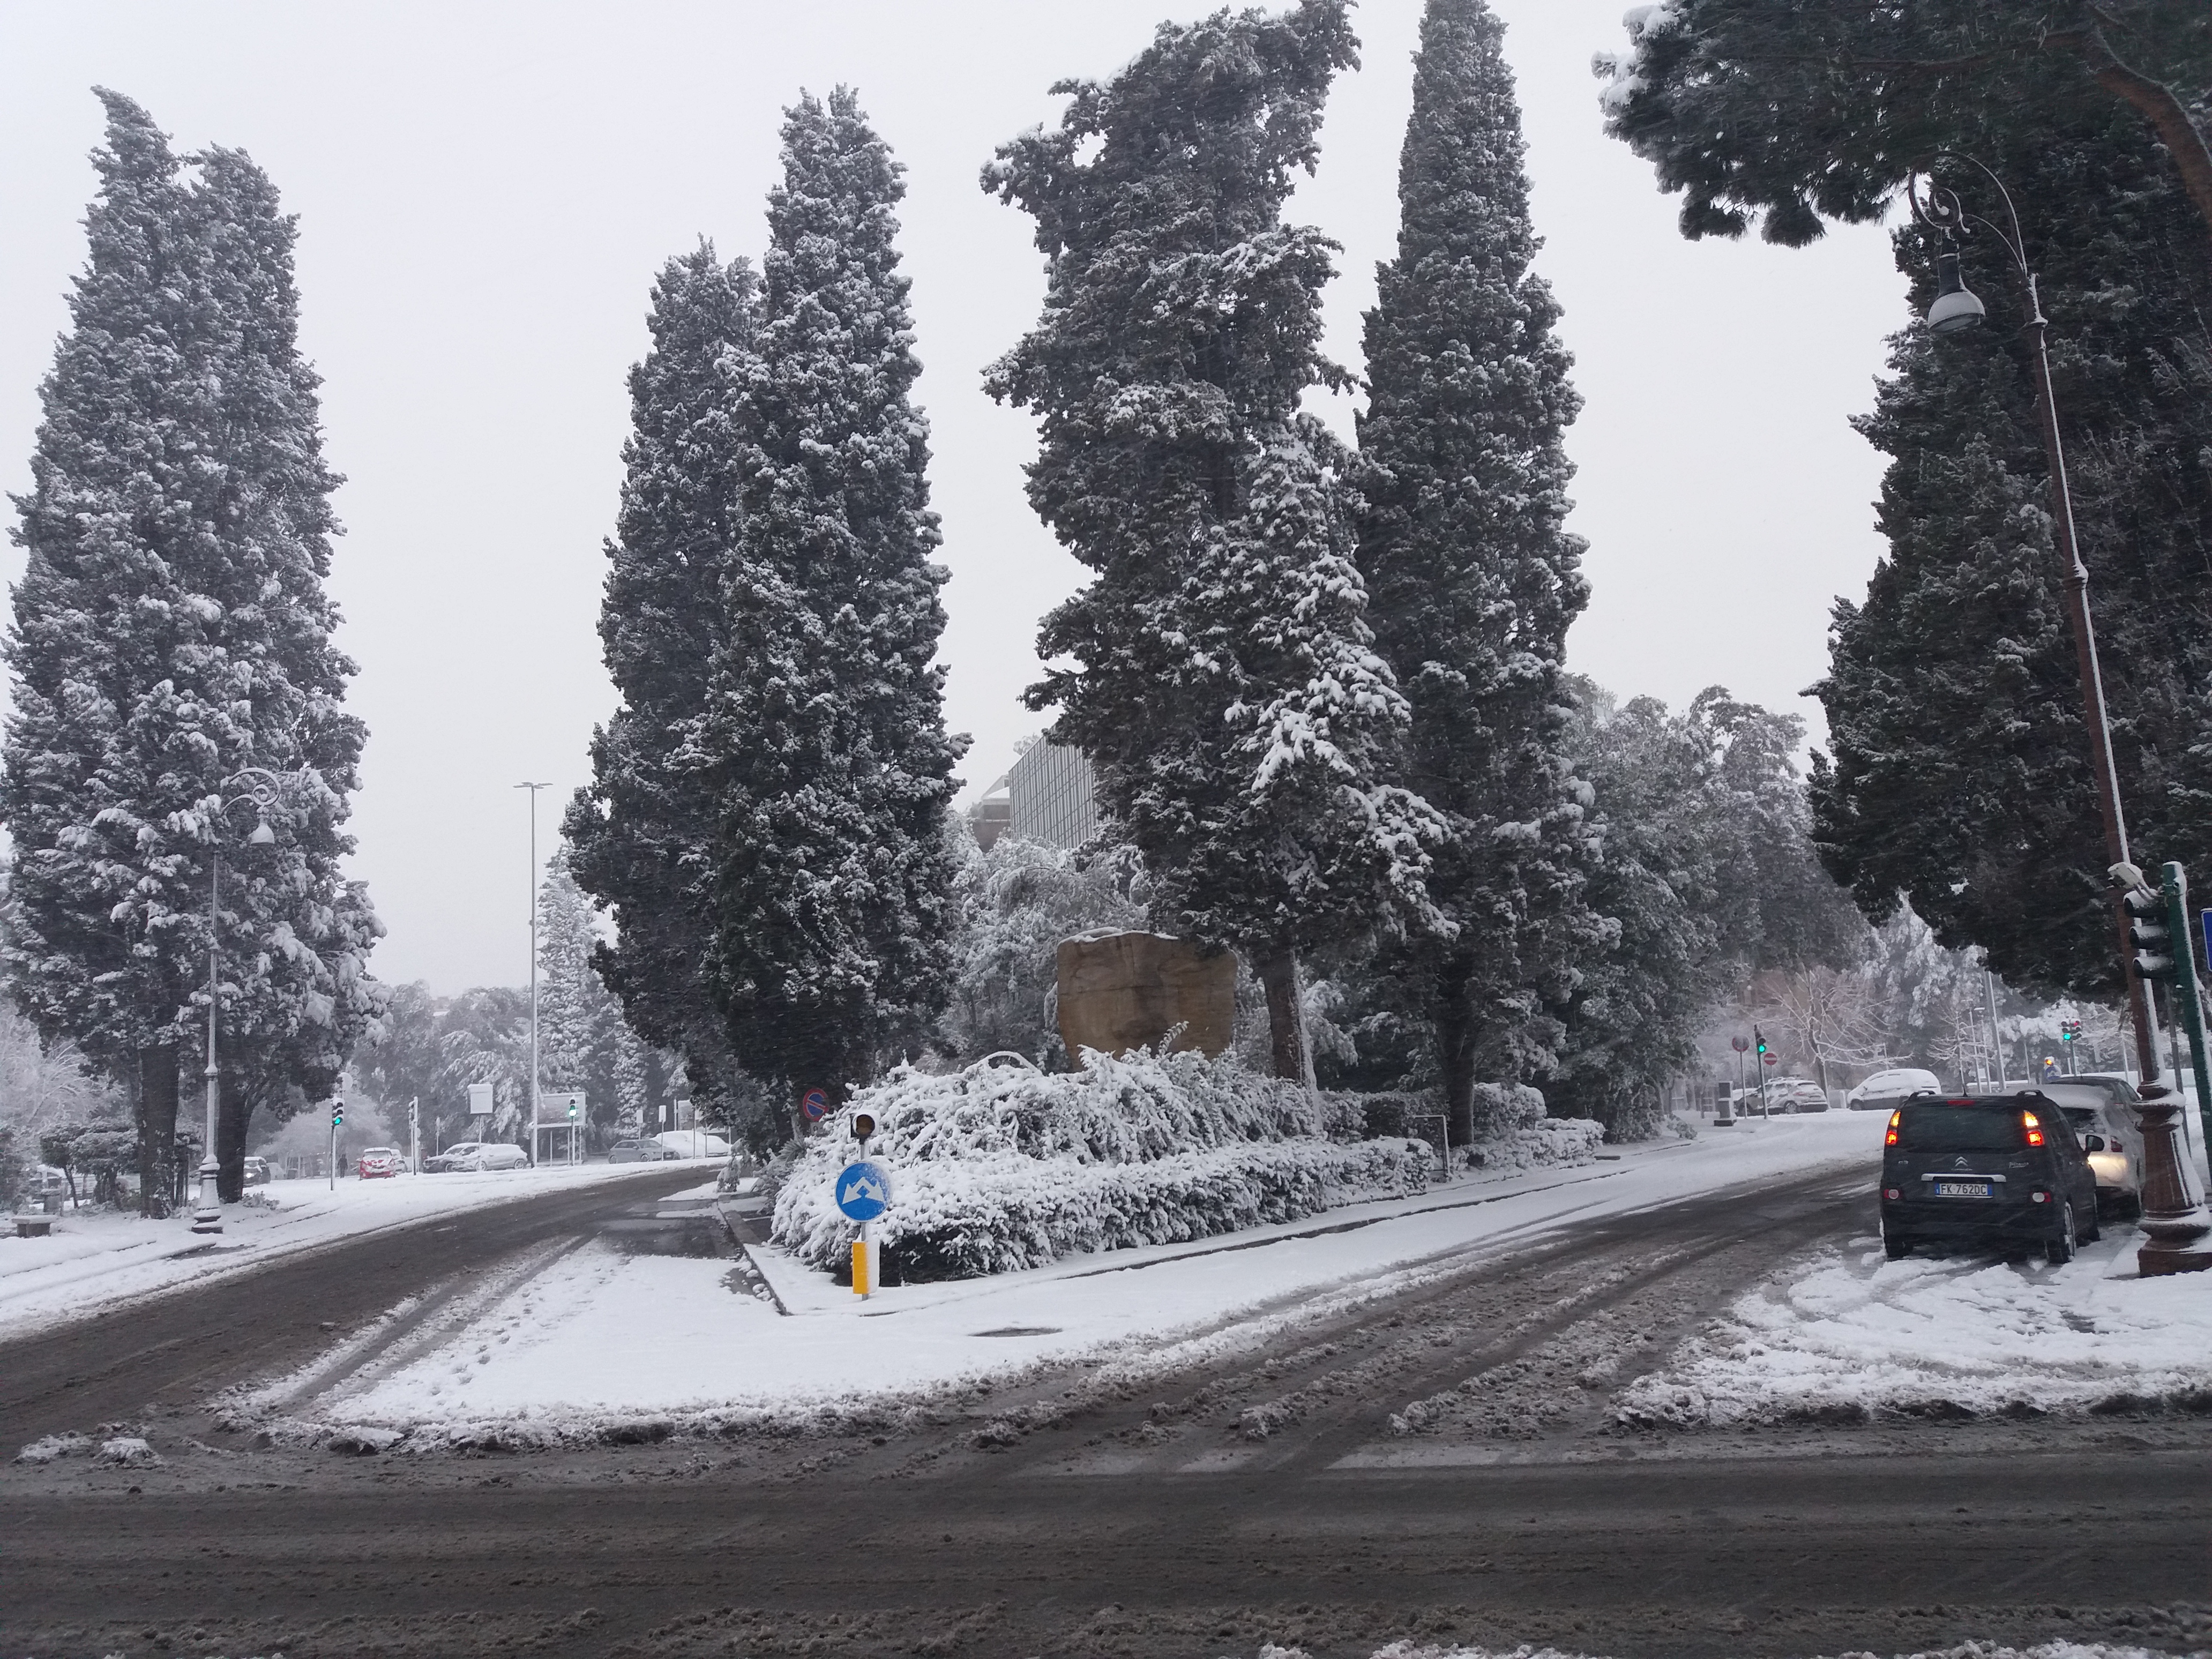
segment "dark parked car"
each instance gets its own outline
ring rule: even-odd
[[[614,1164],[644,1161],[669,1161],[676,1158],[678,1154],[652,1140],[624,1139],[611,1144],[606,1155],[608,1163]]]
[[[1881,1214],[1886,1255],[1897,1260],[1921,1243],[1989,1247],[2039,1245],[2053,1263],[2072,1260],[2077,1243],[2100,1237],[2095,1176],[2062,1108],[2037,1092],[2002,1096],[1911,1100],[1893,1111],[1887,1127],[1882,1170]]]

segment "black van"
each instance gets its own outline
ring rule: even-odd
[[[2094,1175],[2061,1106],[2036,1092],[1996,1097],[1911,1099],[1893,1112],[1886,1133],[1880,1218],[1887,1255],[1898,1260],[1919,1243],[1989,1246],[2039,1244],[2053,1263],[2072,1260],[2078,1241],[2100,1237]]]

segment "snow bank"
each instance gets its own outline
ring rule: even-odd
[[[2141,1647],[2061,1641],[2019,1649],[1994,1643],[1971,1641],[1945,1649],[1920,1651],[1898,1659],[2168,1659],[2163,1653]],[[1589,1659],[1584,1656],[1526,1644],[1509,1651],[1455,1645],[1440,1646],[1401,1640],[1375,1650],[1370,1659]],[[1261,1648],[1258,1659],[1310,1659],[1303,1649],[1267,1644]],[[1860,1651],[1843,1655],[1840,1659],[1877,1659],[1874,1654]]]
[[[930,1077],[903,1067],[853,1100],[881,1126],[868,1152],[892,1171],[893,1202],[876,1236],[896,1249],[902,1273],[916,1282],[973,1277],[1040,1266],[1064,1255],[1176,1243],[1305,1217],[1336,1205],[1425,1191],[1431,1153],[1422,1143],[1399,1139],[1340,1142],[1325,1138],[1323,1114],[1297,1085],[1256,1076],[1230,1060],[1211,1061],[1196,1053],[1113,1058],[1086,1052],[1086,1069],[1065,1075],[982,1062],[954,1074]],[[832,1183],[852,1145],[826,1136],[807,1146],[777,1194],[773,1239],[808,1266],[828,1270],[847,1252],[854,1231],[833,1205]]]
[[[1667,1366],[1626,1389],[1613,1410],[1626,1425],[1716,1425],[1792,1421],[1861,1422],[1875,1417],[2154,1410],[2212,1411],[2212,1298],[2193,1274],[2144,1279],[2132,1276],[2139,1235],[2118,1230],[2062,1267],[1960,1258],[1887,1261],[1875,1238],[1825,1251],[1810,1266],[1778,1275],[1677,1352]]]

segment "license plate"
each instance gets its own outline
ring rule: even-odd
[[[1933,1183],[1936,1196],[1941,1197],[1986,1198],[1991,1196],[1991,1184],[1984,1181],[1938,1181]]]

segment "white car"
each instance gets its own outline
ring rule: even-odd
[[[1942,1085],[1935,1073],[1922,1068],[1901,1067],[1875,1072],[1845,1094],[1845,1105],[1852,1110],[1886,1110],[1894,1109],[1905,1098],[1917,1092],[1942,1093]]]
[[[673,1130],[659,1133],[648,1139],[678,1158],[727,1158],[731,1149],[726,1139],[703,1130]]]
[[[2039,1094],[2058,1104],[2081,1141],[2096,1180],[2100,1212],[2123,1218],[2142,1214],[2141,1171],[2144,1150],[2141,1131],[2126,1103],[2114,1099],[2107,1085],[2056,1080],[2016,1091]]]
[[[528,1156],[521,1147],[505,1142],[463,1142],[455,1144],[424,1163],[428,1172],[498,1170],[524,1168],[529,1164]]]

